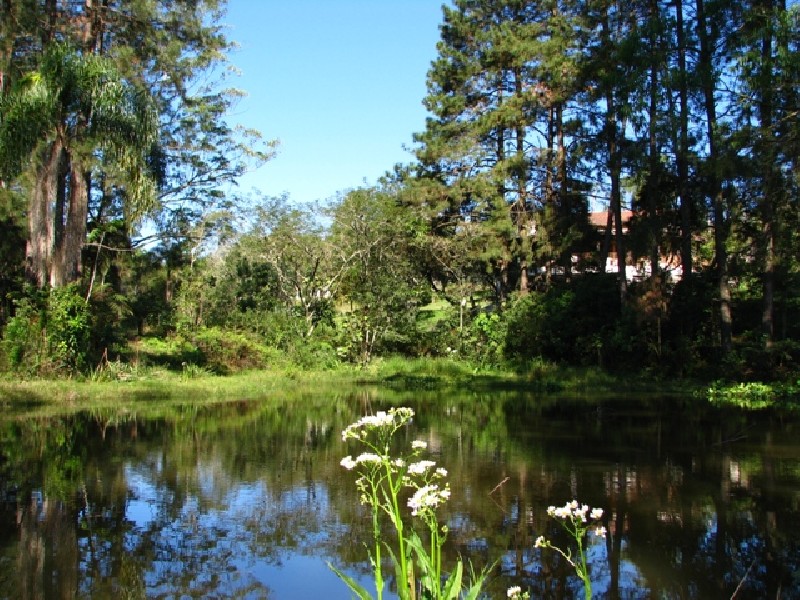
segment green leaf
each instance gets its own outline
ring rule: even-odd
[[[450,575],[447,581],[441,597],[445,600],[453,600],[459,597],[461,591],[462,583],[463,565],[460,559],[456,564],[455,570]]]
[[[495,562],[484,568],[477,576],[470,562],[470,567],[472,582],[470,586],[462,597],[462,600],[477,600],[479,597],[484,586],[489,573],[492,571],[497,564],[496,560]]]
[[[331,562],[327,562],[328,567],[342,580],[359,599],[364,600],[372,600],[372,594],[353,579],[335,567]]]
[[[399,596],[401,600],[408,598],[408,582],[403,583],[404,581],[404,575],[402,572],[401,564],[397,559],[396,555],[390,545],[386,543],[383,543],[388,553],[395,568],[395,574]],[[406,564],[413,568],[413,566],[409,560]]]

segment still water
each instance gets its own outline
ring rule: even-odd
[[[206,598],[347,599],[349,591],[328,568],[328,561],[368,586],[371,581],[366,546],[370,539],[370,521],[358,501],[352,474],[339,466],[340,459],[353,451],[341,439],[342,429],[363,415],[393,406],[411,406],[417,413],[407,437],[427,441],[430,457],[447,470],[453,495],[440,514],[450,528],[446,549],[449,565],[459,554],[478,568],[493,564],[486,598],[505,598],[508,586],[519,585],[535,598],[583,598],[582,586],[569,565],[553,551],[533,546],[540,534],[565,547],[569,544],[545,509],[573,499],[605,509],[606,539],[591,537],[589,564],[596,598],[800,598],[800,414],[786,410],[747,410],[715,407],[697,399],[571,399],[539,397],[516,393],[405,396],[373,390],[200,405],[192,404],[83,412],[54,416],[0,416],[0,598]]]

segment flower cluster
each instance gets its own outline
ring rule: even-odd
[[[381,464],[382,459],[379,455],[372,453],[363,453],[354,459],[348,455],[340,461],[341,466],[342,466],[348,470],[351,470],[360,464]]]
[[[342,440],[346,441],[350,439],[363,440],[368,436],[370,431],[383,429],[387,429],[390,435],[401,426],[409,422],[413,417],[414,413],[413,409],[405,407],[392,408],[388,411],[379,411],[374,415],[367,415],[362,417],[357,421],[347,426],[342,433]]]
[[[373,492],[384,482],[389,483],[397,494],[403,486],[412,493],[406,505],[412,509],[412,516],[432,517],[435,509],[450,497],[449,485],[442,480],[447,476],[447,470],[437,466],[434,461],[419,459],[419,454],[428,447],[424,440],[411,441],[411,450],[407,458],[395,458],[390,455],[389,441],[397,430],[412,420],[414,412],[411,408],[399,407],[365,416],[345,428],[342,433],[343,441],[354,440],[368,450],[355,457],[348,455],[339,462],[346,470],[355,470],[360,473],[356,481],[362,503],[367,505],[379,503],[381,498]]]
[[[430,485],[425,485],[417,489],[408,501],[408,505],[412,510],[412,515],[416,516],[435,509],[439,505],[449,499],[450,495],[449,485],[445,484],[444,488],[440,489],[435,483]]]
[[[408,473],[419,475],[425,474],[428,470],[435,467],[435,462],[428,460],[423,460],[413,463],[408,466]]]
[[[513,586],[508,588],[507,593],[507,597],[512,600],[526,600],[530,598],[529,592],[523,592],[520,586]]]
[[[413,558],[417,558],[421,585],[427,597],[441,600],[452,585],[442,578],[442,547],[447,534],[447,527],[438,524],[436,509],[449,499],[451,494],[449,484],[444,480],[448,470],[437,466],[434,461],[421,459],[420,455],[428,446],[423,440],[413,440],[406,454],[397,458],[391,454],[397,446],[393,439],[394,434],[413,419],[413,409],[400,407],[362,417],[342,430],[342,441],[356,441],[365,451],[357,456],[348,455],[340,461],[341,467],[357,472],[356,486],[362,504],[372,508],[374,546],[370,555],[378,600],[382,597],[384,583],[381,557],[385,546],[380,519],[387,519],[395,529],[397,548],[391,551],[398,575],[398,581],[408,582],[408,586],[399,586],[398,595],[401,600],[414,598],[414,577]],[[406,497],[412,515],[427,527],[429,535],[426,546],[411,524],[405,522],[403,501]],[[360,597],[367,597],[363,589],[331,566]],[[475,576],[477,591],[486,579],[487,571]],[[463,566],[459,563],[452,576],[460,584]]]
[[[580,504],[574,500],[561,507],[549,506],[546,513],[553,518],[559,518],[565,520],[569,519],[576,525],[579,523],[587,523],[587,512],[591,521],[597,521],[602,518],[603,512],[603,508],[591,508],[585,504]],[[598,526],[593,530],[596,535],[604,538],[606,534],[606,528],[602,526]],[[537,538],[537,547],[541,545]]]
[[[592,595],[590,578],[584,541],[587,533],[591,529],[598,537],[606,537],[606,529],[602,525],[593,525],[603,517],[603,510],[599,508],[591,508],[585,504],[581,504],[574,500],[561,507],[549,506],[547,510],[548,516],[555,518],[570,535],[573,539],[577,546],[577,552],[574,556],[571,549],[564,550],[554,545],[542,535],[535,540],[535,548],[551,548],[560,553],[575,570],[584,583],[585,598],[590,600]],[[591,520],[592,524],[587,523]]]

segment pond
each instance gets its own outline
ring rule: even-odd
[[[370,520],[359,501],[353,474],[340,467],[340,459],[353,451],[341,438],[341,430],[361,416],[393,406],[410,406],[417,412],[407,436],[426,441],[429,456],[447,470],[452,496],[440,513],[450,528],[445,548],[448,565],[460,555],[477,569],[492,564],[486,598],[505,598],[507,588],[518,584],[535,598],[582,598],[582,586],[570,565],[553,550],[534,547],[536,538],[543,534],[566,548],[568,542],[546,508],[574,499],[603,509],[607,538],[591,536],[588,558],[596,598],[800,598],[800,414],[786,410],[746,410],[716,407],[696,398],[568,399],[503,392],[488,394],[399,393],[361,389],[308,396],[219,403],[187,403],[42,416],[8,415],[0,419],[0,598],[194,598],[347,599],[350,592],[328,567],[329,562],[368,586],[371,581],[366,545],[370,542]]]

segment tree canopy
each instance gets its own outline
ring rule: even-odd
[[[210,329],[242,335],[305,363],[368,360],[377,354],[454,355],[485,364],[540,359],[669,373],[722,375],[732,363],[747,377],[788,377],[800,360],[798,320],[798,105],[800,9],[776,0],[721,1],[693,0],[455,0],[442,7],[441,40],[428,74],[427,125],[414,135],[414,160],[391,171],[376,185],[343,191],[325,206],[303,206],[289,198],[239,197],[225,189],[247,169],[270,158],[273,147],[259,133],[230,126],[228,112],[242,92],[227,86],[227,57],[232,44],[220,27],[225,3],[219,0],[116,1],[6,0],[0,20],[0,223],[6,238],[25,245],[0,280],[6,351],[19,365],[53,310],[77,310],[77,304],[25,291],[22,272],[37,289],[68,287],[83,298],[103,336],[72,336],[123,345],[133,335],[183,336],[191,346]]]

